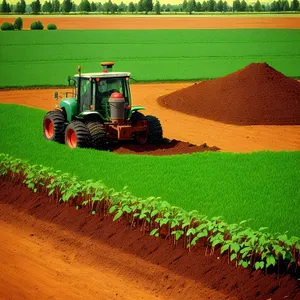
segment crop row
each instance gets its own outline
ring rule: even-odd
[[[190,251],[199,244],[204,245],[210,254],[217,250],[228,255],[228,261],[235,261],[236,265],[256,269],[265,269],[266,272],[269,267],[277,267],[277,275],[284,265],[289,272],[296,272],[300,264],[300,239],[296,237],[288,238],[286,234],[274,236],[266,232],[267,227],[263,227],[256,231],[246,227],[247,219],[235,224],[226,224],[219,216],[208,220],[207,216],[201,215],[195,210],[188,212],[176,206],[172,206],[159,198],[151,197],[144,199],[135,197],[125,188],[120,192],[108,188],[100,181],[89,180],[85,181],[80,181],[74,176],[39,165],[30,165],[26,162],[4,154],[0,154],[0,176],[4,176],[15,183],[22,183],[35,192],[44,193],[59,203],[64,202],[75,205],[78,210],[86,206],[92,214],[101,214],[105,216],[109,214],[114,214],[114,221],[123,218],[133,227],[141,225],[141,231],[157,237],[162,236],[175,245],[180,243],[185,248]]]
[[[294,77],[300,76],[300,58],[298,50],[300,47],[299,30],[257,29],[206,30],[124,30],[120,31],[112,30],[53,31],[49,32],[28,31],[12,32],[0,32],[0,87],[13,86],[67,85],[66,76],[75,74],[78,65],[82,65],[82,72],[95,72],[100,71],[100,61],[112,60],[116,62],[116,71],[130,71],[136,81],[194,80],[219,77],[226,75],[244,67],[252,62],[266,62],[287,76]]]

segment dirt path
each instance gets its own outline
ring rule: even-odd
[[[55,23],[58,27],[58,29],[111,29],[153,29],[212,29],[249,28],[300,28],[300,16],[290,16],[286,17],[282,16],[270,17],[265,15],[261,17],[257,16],[246,17],[244,16],[212,16],[188,16],[186,15],[177,17],[169,16],[130,16],[107,16],[103,15],[99,16],[62,16],[52,17],[54,16],[23,17],[24,29],[29,29],[31,23],[40,19],[46,28],[48,24]],[[7,16],[0,16],[0,23],[6,21],[14,23],[15,17]]]
[[[239,152],[246,152],[266,150],[278,151],[283,150],[293,151],[300,150],[300,126],[238,126],[225,124],[205,119],[199,118],[163,108],[157,104],[156,99],[160,96],[191,85],[193,83],[154,83],[152,84],[136,84],[131,86],[132,96],[134,105],[144,105],[147,109],[147,114],[152,114],[157,116],[161,121],[163,128],[165,137],[192,143],[198,145],[206,143],[210,146],[218,146],[222,151]],[[48,110],[54,109],[55,105],[53,98],[54,90],[48,89],[42,90],[27,90],[5,91],[0,91],[0,102],[22,104]]]
[[[200,283],[174,274],[162,267],[154,265],[135,256],[110,247],[98,241],[93,241],[87,237],[69,231],[54,224],[39,220],[29,215],[17,211],[8,205],[0,203],[0,210],[0,299],[10,300],[43,299],[99,299],[103,300],[124,299],[132,300],[141,299],[147,300],[156,299],[181,299],[183,294],[185,299],[238,299],[207,288]],[[168,280],[157,280],[157,278],[167,278]]]

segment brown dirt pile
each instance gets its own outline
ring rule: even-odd
[[[265,63],[252,63],[244,68],[224,77],[213,80],[208,80],[166,95],[158,98],[158,103],[162,106],[188,114],[225,123],[239,125],[296,125],[300,124],[300,83],[295,80],[288,77],[277,71]]]
[[[168,155],[185,154],[189,154],[197,152],[212,151],[217,151],[221,149],[216,146],[209,147],[206,143],[199,146],[186,142],[175,140],[171,140],[165,139],[164,142],[158,145],[152,144],[141,145],[135,144],[131,142],[126,142],[118,143],[110,145],[109,150],[116,153],[121,154],[133,154],[150,155],[161,156]]]

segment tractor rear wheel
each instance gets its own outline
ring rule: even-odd
[[[163,132],[161,124],[158,118],[154,116],[148,115],[147,114],[146,119],[148,123],[148,143],[153,144],[158,144],[162,142],[163,136]]]
[[[91,147],[95,148],[96,149],[103,149],[105,146],[107,141],[106,132],[105,128],[103,124],[99,122],[89,122],[88,124],[87,122],[87,127],[91,136]]]
[[[89,131],[87,127],[83,122],[77,121],[72,121],[67,127],[65,133],[65,143],[71,148],[82,148],[89,147],[90,145],[91,140],[91,136]]]
[[[60,111],[59,110],[55,110],[53,111],[49,111],[44,118],[43,123],[43,127],[44,137],[48,140],[56,141],[57,142],[62,143],[64,142],[65,122],[66,122],[64,114]]]

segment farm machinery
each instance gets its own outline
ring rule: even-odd
[[[154,144],[162,142],[162,127],[159,120],[155,116],[145,115],[139,112],[146,109],[141,106],[132,106],[129,81],[130,77],[130,73],[126,72],[112,72],[113,62],[101,62],[103,68],[102,72],[96,73],[81,73],[80,65],[78,68],[78,74],[74,75],[74,78],[68,77],[69,86],[73,85],[73,92],[66,93],[54,110],[48,112],[45,116],[43,122],[44,137],[49,140],[67,144],[69,147],[74,148],[92,147],[98,149],[104,149],[110,141],[121,141],[132,140],[139,144],[144,144],[149,143]],[[54,96],[56,101],[59,99],[57,91]]]

